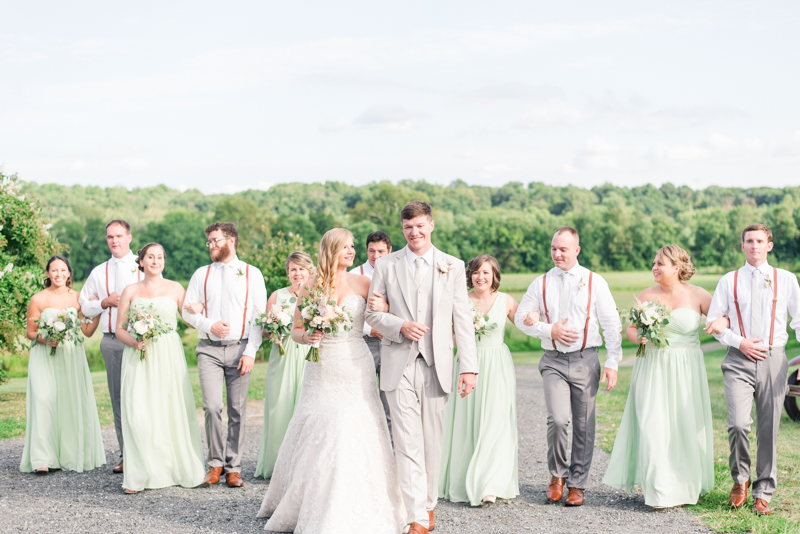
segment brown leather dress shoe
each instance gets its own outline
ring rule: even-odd
[[[755,498],[754,509],[757,515],[768,515],[772,513],[772,511],[769,507],[768,502],[760,498]]]
[[[244,484],[239,473],[235,472],[231,472],[226,475],[227,486],[232,487],[242,487]]]
[[[565,478],[562,478],[553,476],[547,488],[546,493],[547,499],[552,502],[556,502],[560,501],[563,495],[563,490],[565,482]]]
[[[565,506],[581,506],[584,502],[584,494],[582,489],[574,488],[569,488],[568,496],[564,502]]]
[[[122,474],[123,472],[123,460],[120,460],[119,464],[115,466],[112,470],[113,473],[118,474]]]
[[[424,527],[418,523],[415,522],[411,524],[409,529],[408,534],[428,534],[429,530]]]
[[[222,467],[211,467],[208,472],[203,482],[205,484],[216,484],[219,480],[222,473],[223,469]]]
[[[429,517],[429,526],[428,530],[429,532],[434,530],[435,526],[434,515],[434,511],[429,509],[428,513]]]
[[[739,508],[743,506],[747,500],[747,492],[750,484],[749,480],[743,484],[734,484],[729,496],[729,504],[734,508]]]

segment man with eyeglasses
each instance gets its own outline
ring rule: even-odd
[[[236,252],[238,245],[238,233],[233,223],[215,222],[206,228],[207,244],[213,264],[199,268],[194,274],[187,289],[183,317],[186,322],[198,329],[197,363],[202,393],[208,449],[208,472],[203,483],[216,484],[224,473],[228,487],[242,487],[243,483],[240,473],[245,435],[245,422],[250,373],[253,368],[256,354],[262,342],[262,331],[253,322],[266,308],[267,296],[264,278],[259,269],[238,259]],[[228,434],[227,443],[223,441],[222,411],[223,407],[223,382],[227,393]]]

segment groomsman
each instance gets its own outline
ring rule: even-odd
[[[242,487],[243,483],[240,473],[245,435],[245,422],[250,373],[253,368],[256,353],[262,342],[262,331],[252,323],[266,308],[267,296],[263,275],[257,268],[238,259],[236,252],[238,245],[238,233],[233,223],[215,222],[206,228],[207,244],[213,264],[199,268],[190,280],[185,299],[186,303],[203,303],[203,313],[193,314],[186,305],[182,316],[186,322],[198,329],[199,342],[196,351],[205,418],[205,425],[208,447],[208,472],[203,483],[216,484],[224,473],[228,487]],[[223,407],[223,384],[227,392],[228,414],[227,443],[223,439],[222,411]]]
[[[388,255],[392,252],[392,245],[389,235],[381,231],[376,231],[369,234],[366,240],[366,246],[368,258],[367,262],[351,270],[350,272],[366,276],[371,280],[374,272],[375,263],[378,258]],[[382,335],[365,321],[363,328],[363,333],[367,344],[372,354],[377,375],[380,376],[381,364],[381,343]],[[391,435],[391,422],[389,406],[387,400],[385,391],[381,390],[380,397],[386,417],[387,423]]]
[[[115,332],[117,321],[117,309],[122,292],[128,285],[141,280],[141,272],[138,268],[137,257],[130,249],[132,238],[130,224],[123,220],[116,219],[109,222],[106,227],[106,241],[112,256],[109,260],[94,268],[82,288],[79,298],[82,313],[90,319],[102,314],[100,324],[103,334],[100,346],[106,368],[108,385],[114,416],[115,427],[120,453],[120,461],[113,469],[113,473],[123,473],[122,455],[124,446],[121,421],[120,390],[122,354],[125,345],[116,338]],[[96,296],[98,300],[88,300]]]
[[[723,316],[730,317],[730,327],[715,337],[728,347],[722,367],[729,420],[727,424],[730,450],[729,465],[734,484],[729,497],[730,506],[738,508],[745,504],[751,480],[750,470],[751,458],[749,453],[752,405],[755,399],[757,423],[756,431],[757,445],[756,477],[752,484],[755,513],[762,515],[772,514],[769,504],[777,483],[777,437],[783,402],[787,387],[788,365],[784,348],[788,341],[787,324],[787,309],[792,317],[791,327],[800,341],[800,287],[794,274],[768,265],[767,255],[774,247],[772,231],[763,224],[753,224],[744,229],[742,236],[742,249],[746,256],[746,264],[736,271],[727,273],[718,283],[707,316],[707,324]]]
[[[565,482],[568,490],[565,506],[581,506],[584,501],[584,492],[592,462],[595,432],[595,398],[600,382],[608,382],[606,392],[616,386],[618,362],[622,359],[620,318],[607,283],[601,276],[579,265],[577,259],[580,250],[579,235],[573,227],[558,228],[551,242],[551,254],[555,267],[533,281],[523,298],[515,315],[515,326],[530,336],[540,338],[545,352],[538,368],[543,378],[548,418],[547,442],[548,446],[548,463],[551,479],[545,495],[550,502],[561,501]],[[599,326],[603,328],[607,352],[605,368],[601,373],[597,349],[602,343]],[[542,318],[532,326],[525,326],[525,315],[536,311]],[[571,418],[573,426],[572,453],[568,460],[567,430]]]

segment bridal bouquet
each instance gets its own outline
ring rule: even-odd
[[[352,327],[352,315],[341,306],[337,305],[335,300],[331,300],[320,288],[309,289],[309,296],[302,298],[298,306],[301,311],[300,315],[307,333],[313,334],[316,330],[320,330],[327,334],[336,334],[340,330],[349,331]],[[319,343],[313,343],[306,359],[313,362],[319,362]]]
[[[89,319],[81,319],[74,308],[68,307],[59,311],[57,315],[45,322],[40,319],[34,319],[34,321],[39,327],[37,337],[32,341],[31,349],[36,343],[40,336],[49,341],[55,341],[59,344],[69,341],[76,343],[83,343],[83,337],[80,333],[80,325],[83,323],[91,323]],[[51,346],[50,355],[55,355],[57,347]]]
[[[291,304],[296,303],[296,298],[292,297],[289,301],[282,303],[276,303],[266,312],[256,318],[255,323],[272,336],[273,343],[278,344],[280,355],[285,355],[285,350],[282,344],[283,339],[286,335],[290,335],[293,319],[290,312]]]
[[[477,340],[481,340],[482,336],[486,335],[491,331],[498,327],[497,323],[488,324],[489,318],[488,314],[485,315],[481,313],[474,301],[470,300],[470,308],[473,318],[473,326]]]
[[[642,302],[636,299],[636,304],[629,310],[628,317],[631,325],[637,327],[637,334],[638,338],[645,338],[657,347],[666,347],[669,345],[666,335],[666,327],[669,323],[672,315],[666,306],[656,301],[648,301]],[[645,356],[645,349],[646,343],[641,343],[637,351],[636,356]]]
[[[145,347],[141,352],[140,359],[144,360],[146,356],[146,345],[152,340],[162,335],[173,331],[172,327],[166,323],[155,313],[155,309],[152,304],[145,306],[141,306],[131,307],[126,316],[127,321],[122,323],[122,327],[129,328],[131,334],[137,342],[142,341],[145,343]]]

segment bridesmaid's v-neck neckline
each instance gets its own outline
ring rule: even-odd
[[[487,310],[488,311],[484,312],[479,308],[478,303],[474,300],[470,298],[471,301],[475,304],[478,309],[479,313],[480,311],[483,316],[490,314],[489,313],[494,307],[501,293],[497,290],[495,297],[490,306]]]

